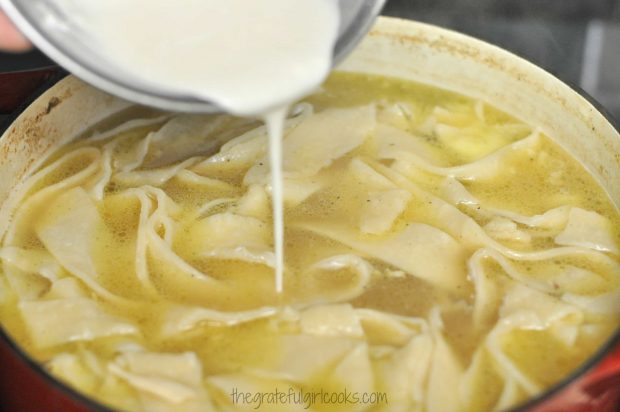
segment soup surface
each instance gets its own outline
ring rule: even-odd
[[[17,205],[0,247],[0,321],[9,334],[53,375],[104,404],[124,410],[225,410],[475,411],[505,409],[540,393],[576,369],[603,344],[620,322],[619,214],[602,189],[576,161],[536,128],[509,117],[485,103],[431,87],[388,78],[335,73],[317,94],[297,105],[285,123],[284,152],[285,255],[284,294],[275,293],[270,177],[266,128],[258,122],[224,115],[194,116],[137,111],[127,123],[111,120],[57,151],[17,187],[8,203]]]

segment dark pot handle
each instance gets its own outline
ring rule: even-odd
[[[33,70],[0,73],[0,115],[11,114],[17,109],[39,88],[54,76],[61,72],[60,68],[56,66]]]

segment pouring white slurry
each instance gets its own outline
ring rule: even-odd
[[[288,105],[313,91],[326,77],[331,69],[333,49],[338,35],[339,11],[337,0],[186,0],[182,2],[171,0],[107,0],[101,1],[55,0],[56,5],[91,37],[84,40],[94,43],[119,69],[164,91],[185,94],[214,103],[228,112],[238,115],[262,117],[267,124],[269,132],[276,269],[276,290],[283,291],[283,222],[281,148],[283,124]]]

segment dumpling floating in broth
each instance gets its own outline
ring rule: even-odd
[[[62,147],[23,181],[11,200],[16,206],[0,247],[0,321],[13,338],[52,375],[103,404],[123,410],[231,410],[474,411],[506,409],[538,394],[567,376],[598,349],[620,322],[619,214],[604,192],[578,163],[540,131],[480,102],[427,86],[371,76],[335,74],[321,92],[300,103],[286,122],[284,139],[285,261],[284,294],[273,289],[275,263],[266,128],[255,122],[222,115],[202,116],[155,114],[87,135]]]

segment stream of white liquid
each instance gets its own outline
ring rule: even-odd
[[[318,88],[331,69],[333,49],[337,39],[340,16],[337,0],[51,0],[71,20],[71,24],[85,34],[85,42],[92,45],[130,79],[135,79],[161,90],[192,96],[211,102],[235,115],[259,117],[265,120],[269,133],[276,270],[275,282],[278,293],[283,292],[284,252],[282,157],[283,126],[288,106]]]
[[[283,282],[284,270],[284,223],[283,190],[282,161],[282,143],[284,122],[288,111],[288,107],[273,111],[264,116],[264,120],[267,126],[269,137],[269,147],[271,175],[273,222],[274,244],[276,262],[275,285],[277,293],[282,293],[284,288]]]

